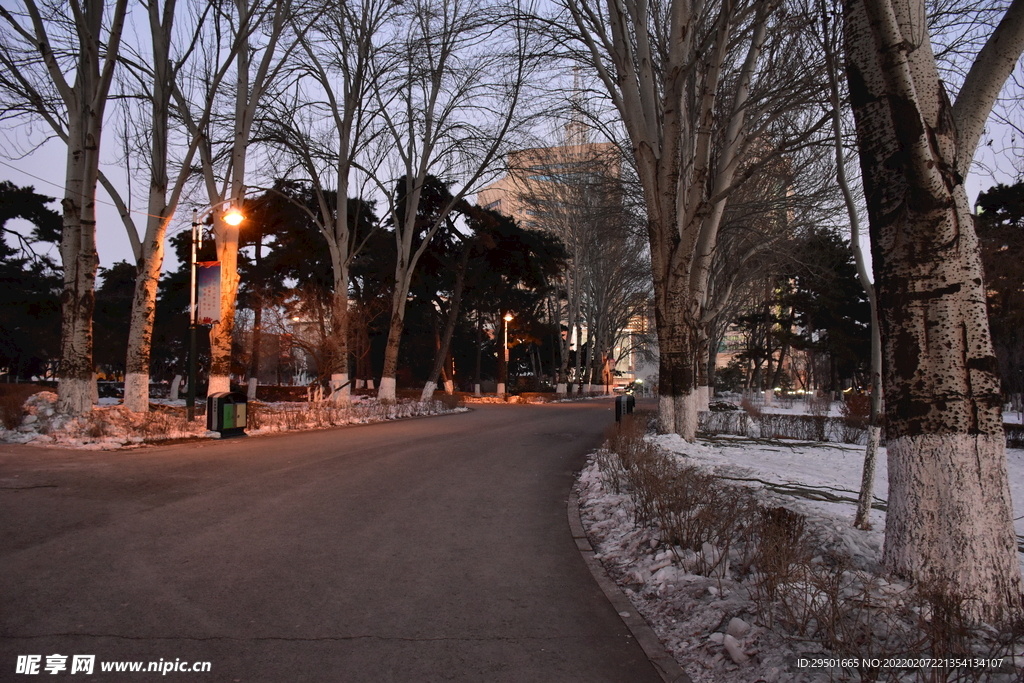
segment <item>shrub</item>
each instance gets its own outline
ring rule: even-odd
[[[30,396],[41,391],[48,390],[50,388],[33,384],[9,383],[0,383],[0,421],[5,429],[15,429],[20,425],[23,415],[23,404]]]

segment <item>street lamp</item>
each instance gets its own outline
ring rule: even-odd
[[[504,395],[506,392],[506,384],[508,377],[508,364],[509,358],[508,335],[508,323],[512,321],[513,317],[511,313],[507,313],[502,317],[505,322],[504,329],[504,341],[503,345],[504,351],[504,372],[503,381],[498,384],[497,391],[498,395]]]
[[[193,421],[195,416],[196,374],[197,345],[196,341],[197,317],[196,286],[196,272],[197,254],[201,241],[200,222],[217,209],[224,205],[218,204],[205,209],[203,213],[199,214],[198,209],[193,209],[191,241],[191,248],[190,309],[188,368],[188,390],[186,399],[187,417],[188,421]],[[237,226],[245,219],[242,213],[229,205],[228,210],[223,214],[222,219],[225,223],[231,226]]]

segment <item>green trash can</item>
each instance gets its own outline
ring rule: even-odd
[[[212,431],[218,431],[222,437],[244,436],[247,423],[247,396],[239,392],[218,392],[208,396],[207,415],[207,428]]]

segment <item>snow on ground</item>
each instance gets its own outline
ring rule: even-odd
[[[97,450],[110,450],[135,447],[169,440],[191,438],[220,438],[220,432],[207,430],[205,416],[200,415],[191,423],[185,419],[185,400],[153,399],[149,413],[133,413],[124,408],[118,399],[102,398],[94,409],[84,416],[71,418],[57,414],[54,407],[57,397],[56,393],[45,391],[29,396],[24,405],[25,414],[20,425],[11,431],[0,427],[0,442],[17,443]],[[352,396],[349,406],[337,406],[328,402],[285,402],[269,403],[249,402],[247,434],[252,436],[283,431],[318,429],[351,424],[363,424],[409,417],[467,411],[466,407],[449,407],[439,400],[421,401],[402,400],[395,403],[383,403],[366,396]]]
[[[832,681],[839,672],[799,667],[799,660],[830,656],[820,644],[765,628],[749,592],[751,581],[735,581],[728,575],[718,578],[691,573],[658,539],[655,530],[634,524],[632,499],[611,490],[594,456],[578,481],[581,516],[599,559],[641,612],[695,683],[718,682]],[[660,435],[647,438],[688,464],[694,464],[720,477],[753,489],[760,503],[766,507],[783,506],[804,515],[818,549],[845,551],[856,570],[878,570],[886,513],[872,510],[872,530],[864,531],[852,528],[863,463],[864,446],[753,441],[739,437],[716,437],[689,444],[676,435]],[[1008,464],[1018,536],[1024,535],[1024,449],[1008,451]],[[879,452],[874,491],[876,502],[884,503],[888,494],[885,448]],[[899,593],[906,587],[881,580],[880,590]],[[1006,676],[1020,675],[1010,670]]]

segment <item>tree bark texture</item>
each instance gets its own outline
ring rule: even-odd
[[[67,156],[67,172],[63,204],[63,227],[60,248],[64,273],[64,282],[61,296],[62,322],[57,411],[78,416],[92,409],[93,337],[92,322],[95,305],[95,281],[99,261],[95,240],[96,223],[95,210],[95,195],[99,157],[99,121],[94,121],[90,101],[83,104],[87,111],[75,112],[69,117],[69,132]]]
[[[989,333],[979,249],[963,180],[956,168],[958,139],[950,104],[938,74],[925,27],[924,3],[883,0],[849,0],[845,6],[849,87],[856,120],[870,228],[883,351],[889,469],[889,499],[883,560],[890,571],[964,599],[967,614],[978,619],[1001,621],[1022,614],[1022,589],[1008,484],[997,367]]]

